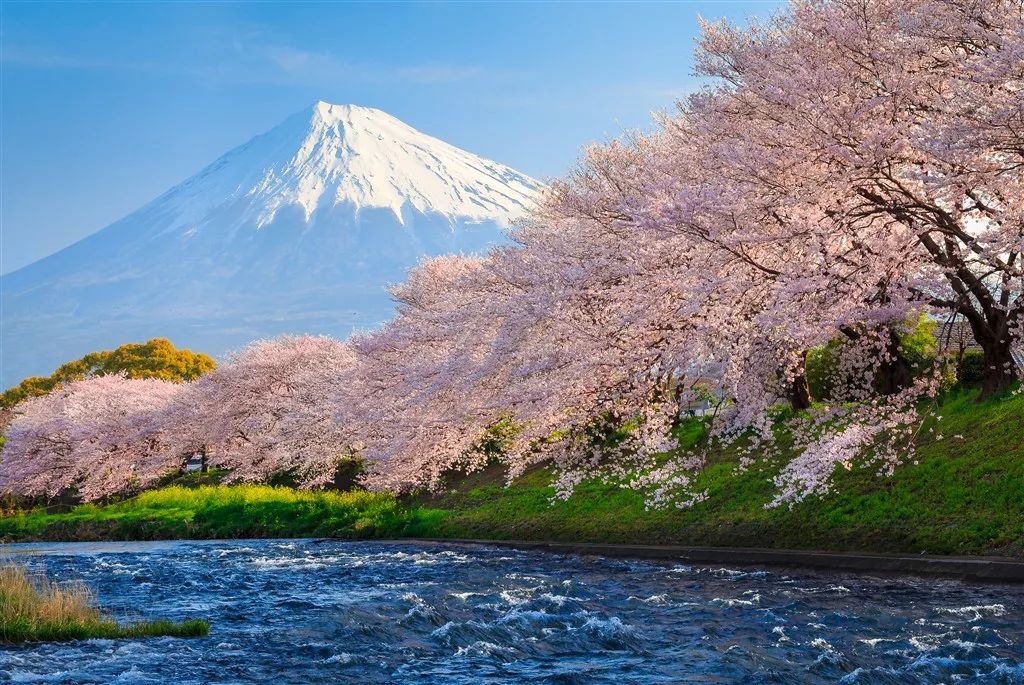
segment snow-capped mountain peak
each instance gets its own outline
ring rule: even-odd
[[[231,151],[196,174],[123,219],[57,253],[3,277],[2,383],[11,383],[30,373],[47,373],[59,363],[91,351],[160,335],[214,355],[268,334],[311,332],[343,336],[353,329],[369,327],[391,316],[393,306],[383,286],[403,279],[406,270],[424,256],[455,252],[478,252],[506,239],[502,229],[524,214],[538,196],[540,184],[509,167],[472,154],[425,134],[378,109],[318,102]]]
[[[353,105],[336,105],[320,101],[222,158],[178,189],[185,191],[190,211],[182,217],[184,225],[202,221],[202,215],[228,198],[242,200],[249,206],[242,215],[259,229],[268,224],[286,207],[299,207],[307,223],[321,209],[349,203],[356,211],[368,208],[390,210],[403,225],[405,210],[438,214],[454,221],[494,221],[502,226],[521,215],[536,198],[539,185],[534,180],[506,166],[479,157],[420,132],[381,110]],[[200,188],[184,188],[198,180]],[[172,197],[174,203],[179,205],[182,197]]]

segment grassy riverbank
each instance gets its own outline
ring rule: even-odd
[[[112,639],[166,636],[179,637],[196,637],[208,635],[209,625],[206,621],[195,619],[177,623],[165,620],[155,620],[123,625],[102,613],[96,606],[96,598],[90,590],[81,584],[59,585],[42,576],[33,577],[22,566],[9,565],[0,567],[0,643],[13,643],[101,638]]]
[[[1024,395],[976,405],[966,393],[946,399],[933,422],[946,438],[937,441],[926,425],[918,446],[917,465],[902,466],[892,478],[878,478],[870,467],[840,473],[834,493],[787,508],[765,509],[774,489],[770,481],[781,464],[763,465],[736,476],[736,454],[728,449],[716,452],[696,486],[709,492],[709,499],[688,509],[645,510],[639,494],[596,482],[584,483],[569,501],[552,503],[551,472],[541,469],[528,474],[506,489],[497,469],[472,475],[446,494],[398,501],[388,495],[364,493],[304,493],[261,486],[206,486],[194,489],[173,487],[145,493],[134,499],[104,507],[84,505],[65,513],[30,512],[0,519],[0,537],[10,540],[40,539],[65,540],[301,536],[331,536],[356,539],[411,536],[763,547],[945,554],[994,554],[1024,558]]]
[[[891,478],[879,478],[871,467],[839,472],[834,493],[789,507],[765,509],[773,494],[772,478],[779,465],[757,467],[739,475],[733,473],[737,459],[729,449],[715,455],[709,467],[697,478],[696,489],[709,491],[707,500],[687,509],[645,510],[639,494],[594,482],[584,484],[570,500],[551,505],[550,473],[542,470],[527,475],[508,490],[503,487],[498,474],[477,474],[453,492],[421,503],[447,512],[434,522],[434,535],[479,538],[696,545],[971,555],[993,554],[1024,558],[1024,396],[976,405],[966,393],[949,399],[921,432],[916,459],[920,464],[901,466]],[[944,439],[935,440],[928,429],[940,426]]]
[[[80,505],[67,512],[53,513],[40,509],[0,518],[0,540],[121,540],[292,537],[321,537],[366,538],[399,537],[418,519],[418,512],[403,506],[389,494],[363,492],[305,492],[288,488],[259,485],[207,485],[193,488],[172,486],[142,493],[135,498],[104,506],[89,504]]]

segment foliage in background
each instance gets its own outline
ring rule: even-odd
[[[143,343],[128,343],[115,349],[90,353],[80,359],[65,363],[47,377],[36,376],[27,378],[0,395],[0,407],[12,407],[26,398],[45,395],[62,385],[74,381],[97,376],[120,374],[132,379],[155,379],[176,382],[192,381],[215,368],[217,363],[208,355],[177,348],[166,338],[155,338]]]
[[[932,372],[936,363],[940,362],[939,347],[935,333],[937,326],[933,318],[921,313],[918,317],[891,328],[890,334],[895,336],[900,357],[909,367],[910,381],[915,381]],[[843,376],[843,365],[840,358],[844,352],[853,350],[854,344],[844,336],[836,336],[825,345],[809,350],[806,365],[806,373],[812,396],[818,401],[835,400],[834,391],[838,385],[848,385],[851,381]],[[951,384],[954,379],[950,377],[947,384]]]
[[[967,350],[963,352],[957,367],[957,376],[958,382],[968,386],[975,386],[982,383],[984,376],[984,356],[980,351],[974,350]]]

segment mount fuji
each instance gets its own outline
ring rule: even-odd
[[[319,102],[229,153],[135,212],[63,250],[0,278],[2,336],[0,382],[5,388],[28,374],[49,373],[57,364],[94,350],[158,336],[206,353],[221,354],[257,338],[292,332],[323,333],[343,337],[356,328],[369,328],[390,317],[394,308],[384,286],[398,281],[421,257],[454,252],[480,252],[504,240],[504,229],[528,210],[541,192],[537,181],[504,165],[481,158],[418,131],[378,109]]]

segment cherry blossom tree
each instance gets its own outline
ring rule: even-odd
[[[258,341],[230,358],[227,363],[197,382],[181,385],[155,380],[133,380],[111,375],[72,382],[47,395],[22,402],[8,431],[0,469],[0,491],[26,496],[53,496],[72,492],[85,501],[136,491],[179,469],[192,453],[203,451],[210,465],[228,469],[228,480],[263,481],[281,474],[291,475],[302,487],[321,487],[333,480],[340,459],[353,453],[333,416],[335,407],[329,402],[346,379],[353,360],[350,346],[330,338],[307,336]]]
[[[505,412],[525,426],[508,459],[515,474],[560,435],[562,446],[578,447],[575,437],[608,414],[633,424],[641,444],[611,460],[589,448],[554,453],[567,485],[611,462],[613,473],[624,473],[623,460],[660,449],[677,401],[707,368],[732,401],[715,430],[732,440],[753,430],[760,450],[772,436],[771,405],[784,398],[800,410],[811,404],[802,367],[808,350],[842,334],[855,343],[846,357],[844,399],[866,402],[864,411],[830,409],[807,427],[803,460],[794,462],[787,481],[804,493],[820,487],[832,467],[879,440],[896,440],[916,415],[911,405],[937,387],[932,376],[907,389],[907,381],[883,383],[888,399],[871,398],[878,373],[897,379],[899,327],[924,308],[967,315],[990,359],[989,393],[1003,386],[1016,375],[1005,354],[1019,318],[1021,244],[1019,138],[1020,11],[1010,3],[852,2],[799,2],[768,25],[740,29],[708,24],[699,55],[702,71],[721,83],[690,98],[654,135],[591,149],[575,174],[554,186],[533,221],[516,232],[520,246],[496,251],[474,269],[472,279],[430,279],[439,269],[425,267],[404,292],[431,291],[431,298],[414,298],[381,338],[370,336],[357,346],[372,358],[387,348],[397,417],[415,417],[408,430],[374,448],[399,480],[428,472],[431,480],[466,456],[476,435]],[[429,340],[430,354],[419,354],[418,339]],[[701,465],[688,454],[680,463],[691,469]],[[827,423],[835,440],[819,431]]]
[[[908,453],[907,426],[918,417],[912,405],[937,389],[935,377],[925,378],[907,392],[891,382],[887,399],[879,403],[869,397],[874,377],[898,368],[893,330],[922,308],[967,317],[987,356],[986,394],[1002,389],[1018,375],[1008,350],[1018,332],[1022,300],[1021,269],[1021,8],[1019,3],[799,2],[769,25],[742,30],[722,25],[708,25],[700,54],[703,72],[724,82],[689,99],[649,142],[655,151],[642,194],[651,203],[638,211],[615,193],[588,204],[588,187],[570,190],[569,211],[607,221],[608,229],[628,236],[621,248],[655,241],[685,257],[672,266],[673,277],[685,285],[700,335],[681,338],[680,359],[700,359],[702,348],[725,363],[724,383],[735,401],[724,429],[734,435],[752,428],[771,439],[766,408],[782,394],[800,409],[810,399],[799,386],[805,350],[841,333],[858,344],[847,360],[854,379],[845,396],[868,403],[826,412],[832,430],[806,433],[805,450],[788,468],[785,502],[825,487],[830,468],[870,449],[890,467]],[[782,388],[772,388],[773,368],[783,372]]]
[[[499,323],[497,317],[484,316],[483,309],[489,307],[495,292],[487,290],[496,284],[485,276],[482,259],[452,256],[428,260],[412,271],[408,281],[394,289],[399,314],[378,331],[353,337],[352,344],[359,361],[350,383],[339,389],[335,399],[337,422],[355,433],[371,466],[370,485],[396,489],[437,481],[447,469],[455,467],[470,448],[475,433],[481,432],[494,413],[487,410],[484,388],[493,376],[490,370],[477,377],[473,374],[485,367],[486,342]],[[467,397],[461,393],[473,377],[480,382],[481,392]]]
[[[330,402],[338,387],[345,383],[353,360],[351,349],[344,343],[328,337],[312,336],[286,336],[276,339],[257,341],[232,356],[213,372],[190,384],[186,393],[161,418],[173,435],[175,448],[181,453],[204,452],[209,465],[229,470],[228,480],[263,481],[278,475],[290,475],[302,487],[319,487],[332,482],[340,460],[352,454],[345,434],[333,420],[334,407]]]
[[[359,374],[365,380],[358,394],[371,399],[339,402],[356,411],[372,406],[373,416],[348,414],[340,421],[346,425],[378,427],[379,433],[367,439],[367,455],[379,462],[379,482],[398,486],[436,483],[450,468],[481,466],[482,453],[473,447],[487,429],[506,419],[521,427],[505,454],[511,477],[541,459],[556,458],[568,474],[570,462],[583,453],[573,448],[595,419],[610,413],[625,416],[666,406],[656,395],[676,374],[661,356],[666,348],[666,332],[681,325],[678,312],[666,317],[660,307],[673,307],[668,294],[660,298],[639,279],[653,280],[651,270],[638,269],[636,257],[613,235],[602,235],[589,219],[570,217],[550,231],[554,217],[546,217],[516,232],[521,246],[496,250],[485,259],[446,257],[426,262],[395,292],[400,314],[380,332],[361,337],[354,344],[364,361]],[[594,155],[617,156],[624,165],[637,164],[636,151],[620,148],[607,154],[595,148]],[[665,431],[660,431],[659,446],[665,446]]]
[[[1024,11],[1017,0],[836,0],[828,2],[796,2],[774,21],[741,29],[724,23],[706,24],[698,53],[699,70],[722,85],[687,100],[682,117],[706,143],[710,164],[720,164],[723,175],[746,187],[745,197],[769,198],[774,220],[820,236],[820,257],[833,273],[878,290],[873,300],[881,305],[911,299],[966,318],[986,356],[985,393],[998,392],[1018,376],[1010,348],[1019,333],[1024,297],[1022,281],[1024,131]]]
[[[50,498],[70,492],[87,501],[132,491],[151,485],[162,476],[180,468],[183,460],[170,446],[169,436],[159,417],[162,411],[174,404],[182,395],[185,386],[155,379],[128,379],[122,376],[108,375],[72,382],[46,395],[28,399],[21,403],[9,428],[0,463],[0,492],[32,497],[41,496]]]

